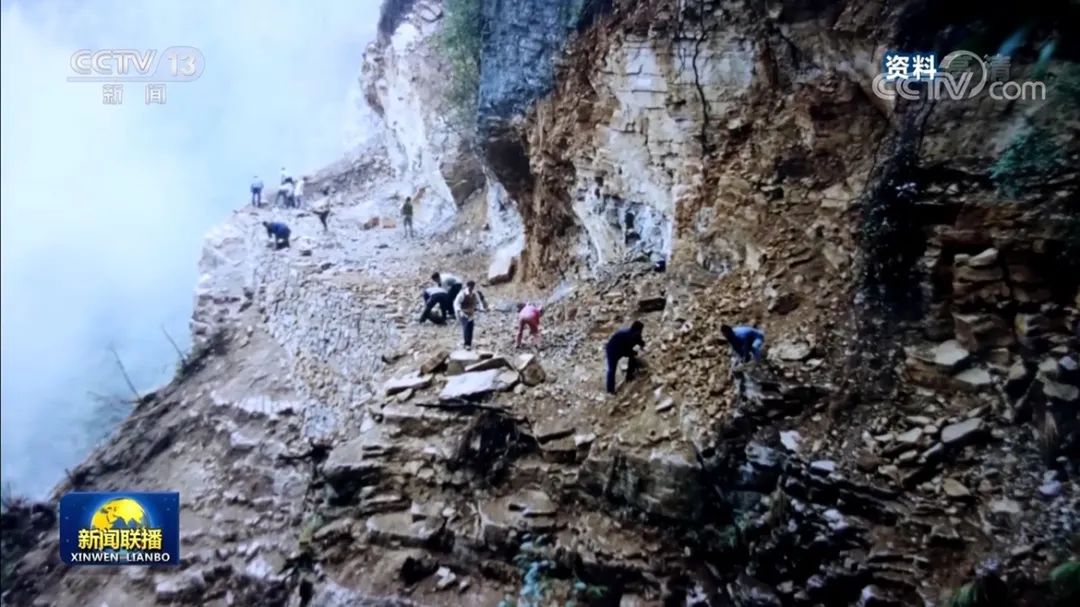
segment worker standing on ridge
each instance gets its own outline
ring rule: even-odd
[[[452,302],[447,291],[440,286],[426,288],[423,292],[424,308],[419,320],[420,325],[426,320],[438,325],[444,325],[447,319],[453,315],[452,310]],[[435,316],[432,312],[437,305],[440,309],[440,316]]]
[[[321,198],[316,199],[312,206],[312,211],[321,222],[324,232],[328,230],[327,219],[330,212],[329,206],[330,204],[330,188],[328,186],[323,188]]]
[[[456,315],[462,325],[464,346],[469,351],[472,347],[473,335],[475,324],[475,314],[477,310],[484,311],[485,309],[481,296],[475,288],[475,282],[470,280],[466,283],[465,288],[461,289],[454,301],[453,307]]]
[[[294,183],[291,178],[287,181],[282,183],[279,187],[275,200],[275,206],[287,208],[291,207],[294,195]]]
[[[645,347],[642,335],[644,324],[640,321],[636,321],[628,328],[620,329],[613,334],[605,346],[605,351],[607,368],[606,383],[607,393],[615,394],[616,372],[620,358],[628,358],[628,363],[625,381],[629,382],[632,378],[639,365],[633,349],[637,346]]]
[[[275,249],[289,248],[290,229],[284,223],[278,222],[271,222],[263,221],[262,224],[266,228],[268,237],[272,239]]]
[[[741,362],[747,362],[752,358],[756,361],[760,361],[765,337],[764,333],[755,327],[742,325],[734,327],[724,324],[721,328],[721,332],[732,347],[734,356]]]
[[[307,185],[308,179],[307,177],[302,177],[299,182],[297,182],[294,194],[294,207],[299,208],[302,206],[303,196]]]
[[[535,343],[539,346],[540,340],[539,327],[542,314],[542,308],[532,303],[526,303],[519,309],[518,320],[518,329],[516,345],[519,349],[522,345],[522,338],[526,326],[530,329],[530,333],[534,338]]]
[[[251,192],[251,202],[254,207],[261,207],[261,194],[263,187],[263,183],[256,174],[250,186]]]
[[[462,283],[456,276],[446,273],[434,272],[431,276],[432,280],[439,286],[446,290],[450,297],[451,301],[455,301],[462,288]]]
[[[413,212],[412,197],[407,196],[401,210],[403,225],[406,237],[410,238],[414,237],[413,220]]]

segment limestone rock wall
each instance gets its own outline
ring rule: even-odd
[[[569,1],[521,4],[508,16],[502,3],[493,3],[487,14],[491,30],[484,46],[480,94],[482,131],[487,160],[518,206],[526,224],[526,272],[549,273],[555,268],[592,268],[633,258],[670,258],[720,275],[738,266],[760,268],[763,250],[776,249],[779,241],[797,239],[832,272],[852,277],[860,222],[872,172],[890,157],[899,120],[913,109],[873,94],[872,81],[890,44],[932,48],[945,43],[926,32],[952,18],[917,3],[882,4],[840,3],[814,7],[798,2],[641,2],[583,3]],[[921,163],[933,170],[986,175],[1018,131],[1047,122],[1070,104],[1054,98],[1017,105],[988,99],[941,100],[931,105],[919,132]],[[964,28],[998,30],[1008,25],[970,15]],[[1031,65],[1015,64],[1013,77],[1031,77]],[[999,198],[983,181],[984,203]],[[1075,140],[1059,142],[1075,151]]]
[[[440,1],[414,2],[390,36],[383,36],[371,43],[365,53],[358,84],[354,122],[366,127],[354,153],[359,156],[383,153],[388,157],[393,184],[392,193],[398,196],[398,204],[421,187],[427,187],[427,194],[415,209],[417,223],[443,225],[468,198],[485,187],[485,180],[480,160],[460,134],[447,120],[447,110],[442,101],[447,68],[446,62],[435,41],[444,19]]]

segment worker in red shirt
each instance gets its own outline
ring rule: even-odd
[[[521,348],[524,329],[528,326],[531,334],[538,346],[540,341],[539,328],[540,321],[542,314],[542,308],[532,303],[525,303],[519,310],[519,327],[517,337],[517,347]]]

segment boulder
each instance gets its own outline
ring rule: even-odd
[[[627,445],[610,445],[600,448],[594,443],[580,469],[579,483],[586,493],[614,504],[626,504],[642,512],[690,522],[700,518],[705,497],[700,479],[701,468],[690,445],[664,444],[651,449],[645,448],[638,449]]]
[[[417,390],[429,387],[433,378],[429,375],[412,375],[388,380],[384,386],[385,394],[389,396],[408,390]]]
[[[980,391],[992,385],[992,377],[986,369],[979,367],[972,367],[961,372],[954,377],[957,386],[965,391],[974,392]]]
[[[382,514],[377,514],[369,517],[366,522],[366,529],[372,541],[384,544],[398,544],[410,547],[422,547],[428,544],[442,530],[443,522],[442,518],[434,519],[425,518],[414,520],[409,512],[393,512]]]
[[[559,417],[553,418],[545,418],[533,424],[533,434],[538,442],[544,443],[570,436],[575,433],[575,428],[567,421]]]
[[[541,365],[537,356],[533,354],[521,354],[517,360],[517,369],[521,375],[521,379],[524,384],[528,386],[535,386],[546,381],[546,375],[545,371]]]
[[[795,293],[784,293],[770,300],[768,304],[768,311],[780,315],[785,315],[797,309],[801,302],[799,295]]]
[[[420,369],[420,375],[428,375],[444,369],[450,354],[449,350],[440,350],[428,358],[422,365]]]
[[[519,373],[511,368],[501,370],[496,378],[497,390],[502,391],[510,390],[519,384],[521,377]]]
[[[1018,262],[1009,262],[1008,266],[1009,281],[1015,284],[1030,285],[1037,285],[1043,282],[1041,274],[1033,270],[1029,264]]]
[[[443,566],[438,569],[436,574],[439,579],[436,584],[436,590],[441,591],[447,589],[457,581],[456,575],[447,567]]]
[[[1065,377],[1072,377],[1074,378],[1080,375],[1080,363],[1070,356],[1063,356],[1058,362],[1058,368],[1060,373]]]
[[[954,269],[954,280],[961,283],[981,283],[1001,281],[1004,277],[1004,271],[998,266],[977,268],[967,265],[957,265]]]
[[[1080,400],[1080,389],[1076,386],[1048,378],[1040,375],[1038,381],[1041,387],[1043,394],[1049,399],[1065,403],[1074,403]]]
[[[470,372],[450,377],[439,396],[440,400],[476,399],[495,391],[502,391],[512,388],[517,382],[517,374],[514,370],[490,369],[481,371]]]
[[[984,423],[981,417],[976,417],[957,423],[948,425],[943,428],[941,432],[941,441],[946,447],[957,448],[973,443],[985,435]]]
[[[741,572],[732,587],[732,594],[737,605],[751,607],[781,607],[784,603],[771,587]]]
[[[1061,482],[1056,480],[1052,480],[1042,483],[1038,489],[1039,494],[1044,498],[1049,499],[1057,498],[1062,492],[1063,486]]]
[[[942,488],[946,496],[955,499],[964,499],[970,497],[971,493],[965,485],[959,481],[952,478],[947,478],[943,481]]]
[[[993,500],[990,504],[990,509],[991,513],[1008,517],[1014,516],[1020,514],[1022,510],[1021,505],[1015,500],[1008,498],[1000,498],[1002,499]]]
[[[933,363],[951,373],[960,369],[970,360],[970,353],[955,340],[949,340],[939,344],[930,350],[930,356]]]
[[[504,358],[500,356],[494,356],[490,358],[483,358],[476,362],[466,366],[464,370],[467,373],[504,368],[512,368],[511,364]]]
[[[780,432],[780,441],[784,448],[793,453],[797,453],[799,450],[799,445],[801,441],[801,436],[797,431],[791,430],[793,431],[784,431]]]
[[[995,314],[966,314],[954,313],[953,316],[956,339],[963,347],[973,352],[981,352],[995,348],[1011,346],[1015,342],[1013,332],[1004,318]]]
[[[1044,286],[1034,285],[1014,285],[1012,289],[1013,298],[1020,303],[1044,303],[1051,299],[1053,295],[1052,291]]]
[[[380,225],[380,217],[373,217],[365,221],[362,225],[362,229],[366,230],[370,230],[375,228]]]
[[[794,342],[786,341],[772,346],[769,350],[769,356],[774,359],[791,362],[807,360],[812,352],[811,346],[803,342]]]
[[[155,577],[155,593],[158,601],[164,603],[191,601],[195,601],[200,598],[207,586],[207,582],[201,569],[193,568],[175,575]]]
[[[955,387],[952,375],[966,366],[971,358],[969,352],[955,340],[949,340],[928,349],[907,348],[906,372],[911,382],[927,387],[939,389],[951,389]]]
[[[420,18],[429,23],[433,23],[441,18],[443,14],[442,8],[428,3],[418,3],[416,9],[416,13]]]
[[[489,544],[495,546],[506,544],[511,538],[511,532],[543,533],[555,530],[557,526],[557,507],[553,500],[544,492],[536,489],[524,489],[514,494],[482,503],[479,508],[479,513],[482,537]]]
[[[1014,327],[1018,343],[1030,349],[1039,349],[1044,338],[1056,328],[1054,323],[1045,315],[1040,313],[1018,313],[1014,320]]]
[[[662,311],[666,308],[666,297],[662,296],[654,296],[642,298],[637,301],[637,309],[638,313],[646,313]]]
[[[998,262],[998,254],[996,250],[991,248],[973,257],[963,254],[955,255],[953,274],[954,282],[980,283],[1000,281],[1004,279],[1004,270]]]
[[[488,268],[487,277],[488,284],[493,285],[509,282],[513,279],[517,264],[517,255],[511,250],[503,248],[497,251],[493,256]]]
[[[923,434],[922,428],[914,428],[895,437],[896,442],[905,445],[917,445]]]
[[[999,253],[996,248],[989,248],[974,257],[967,258],[967,265],[976,268],[983,268],[998,265]]]
[[[323,473],[329,484],[344,498],[353,495],[360,487],[372,484],[377,479],[382,467],[376,459],[375,451],[370,458],[365,455],[367,440],[364,436],[359,436],[333,448],[323,466]]]
[[[476,363],[481,360],[481,356],[477,352],[466,350],[458,350],[450,353],[447,363],[446,375],[457,375],[465,372],[465,367]]]
[[[1005,388],[1007,394],[1014,399],[1018,398],[1025,392],[1033,377],[1033,372],[1026,366],[1022,360],[1017,360],[1009,369],[1006,377]]]

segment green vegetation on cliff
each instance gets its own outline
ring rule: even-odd
[[[467,133],[474,129],[477,106],[477,96],[480,74],[480,62],[483,31],[483,21],[480,0],[447,0],[444,4],[445,17],[443,27],[437,39],[438,48],[443,52],[449,66],[449,81],[445,94],[450,111],[449,118]]]

